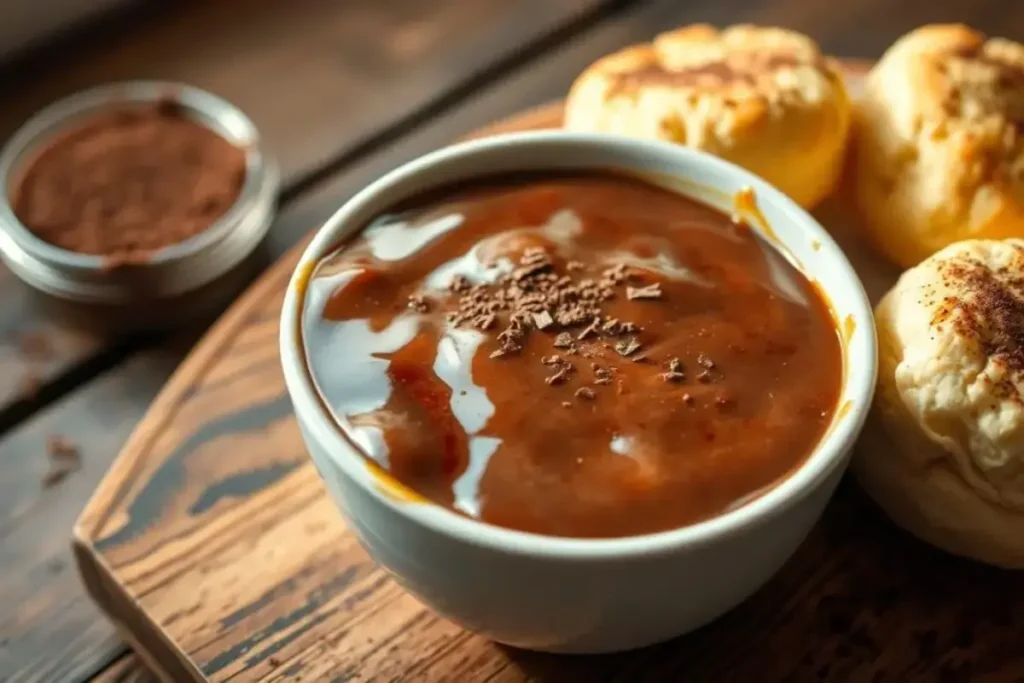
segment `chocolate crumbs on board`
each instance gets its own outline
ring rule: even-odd
[[[41,477],[41,485],[45,488],[50,488],[60,483],[70,474],[80,468],[80,457],[78,447],[66,437],[59,435],[53,435],[48,437],[46,445],[50,463],[47,472]]]
[[[592,400],[596,398],[596,393],[591,389],[587,387],[581,387],[577,389],[574,395],[578,398],[585,400]]]
[[[52,459],[65,459],[78,462],[79,454],[78,447],[68,439],[61,435],[52,435],[47,440],[47,450]]]

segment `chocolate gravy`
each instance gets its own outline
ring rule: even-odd
[[[756,496],[790,474],[810,454],[832,419],[842,379],[841,349],[834,320],[813,286],[788,262],[747,227],[698,202],[624,175],[580,174],[496,177],[419,196],[374,219],[356,238],[319,263],[309,282],[301,323],[310,375],[343,434],[382,469],[431,501],[492,524],[544,534],[575,537],[620,537],[679,527],[720,514]]]

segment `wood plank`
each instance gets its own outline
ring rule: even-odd
[[[442,99],[553,34],[566,31],[599,13],[608,0],[525,0],[521,2],[440,0],[428,4],[415,0],[343,2],[312,0],[303,3],[301,11],[275,0],[251,0],[245,4],[197,1],[168,4],[165,8],[137,15],[138,23],[119,23],[98,42],[86,42],[73,60],[42,60],[22,65],[0,78],[0,92],[6,104],[0,114],[0,139],[4,139],[34,111],[53,100],[80,89],[115,80],[153,78],[186,82],[227,97],[253,119],[282,171],[285,197],[290,197],[339,166],[353,150],[363,148],[383,131],[400,126],[415,113]],[[14,402],[33,399],[35,388],[90,360],[111,342],[104,335],[74,327],[48,313],[5,267],[0,266],[0,413]],[[25,339],[45,348],[45,353],[25,354]]]
[[[127,653],[90,679],[90,683],[157,683],[159,679],[148,669],[138,656],[132,653]]]
[[[573,76],[590,60],[609,50],[644,37],[674,22],[699,19],[723,22],[741,19],[775,20],[788,10],[783,7],[773,16],[770,8],[760,15],[743,12],[738,3],[724,0],[718,3],[694,8],[666,7],[666,3],[657,3],[600,28],[585,39],[566,46],[557,52],[557,58],[546,60],[537,67],[519,72],[502,87],[484,90],[470,100],[465,107],[442,112],[443,116],[381,153],[365,160],[353,174],[326,186],[324,192],[312,193],[283,216],[270,248],[279,250],[291,243],[313,223],[331,211],[351,192],[379,173],[413,156],[442,144],[457,134],[524,105],[539,103],[560,95]],[[139,393],[137,411],[129,411],[123,417],[125,425],[134,424],[142,405],[153,394]],[[439,665],[427,662],[424,671],[433,675],[440,671]],[[838,23],[848,19],[846,9],[836,8]],[[452,662],[442,656],[438,661],[447,665]]]
[[[106,663],[122,644],[82,592],[70,557],[66,534],[89,495],[109,467],[111,452],[116,452],[135,424],[125,417],[140,414],[139,396],[153,395],[178,362],[183,349],[170,347],[133,358],[119,373],[107,375],[77,394],[72,394],[0,442],[0,458],[5,470],[0,482],[0,559],[5,578],[0,584],[0,679],[30,681],[79,680]],[[81,468],[55,487],[44,489],[39,483],[50,466],[46,440],[56,434],[68,435],[80,448]]]

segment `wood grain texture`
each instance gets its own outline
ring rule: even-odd
[[[715,624],[689,636],[638,652],[605,657],[567,658],[525,653],[488,643],[427,612],[372,563],[345,528],[306,457],[284,391],[275,348],[277,314],[287,277],[296,260],[294,254],[273,269],[230,311],[176,373],[126,447],[75,529],[79,565],[93,594],[170,678],[204,680],[391,680],[395,681],[650,680],[829,680],[900,681],[968,680],[1015,681],[1024,676],[1013,615],[1024,611],[1024,586],[1017,576],[954,559],[926,547],[891,526],[851,483],[844,482],[821,523],[787,567],[757,596]],[[561,109],[549,106],[494,130],[557,125]],[[838,223],[844,212],[834,204],[823,213],[843,242],[855,237]],[[869,266],[878,287],[894,276],[875,265]]]
[[[132,653],[127,653],[89,679],[90,683],[158,683],[159,679],[151,672],[137,655]]]
[[[0,462],[4,465],[0,483],[0,563],[5,573],[0,585],[0,680],[71,681],[98,669],[121,644],[80,588],[69,551],[66,532],[80,512],[83,504],[109,467],[111,458],[130,433],[143,409],[138,403],[139,397],[158,392],[164,375],[173,371],[183,350],[172,346],[132,359],[123,375],[110,375],[56,405],[50,411],[25,424],[0,442]],[[50,466],[46,440],[57,433],[69,436],[79,446],[80,469],[52,488],[41,488],[40,481]],[[77,439],[76,435],[89,435],[88,439]]]
[[[92,42],[79,40],[74,60],[41,59],[0,75],[0,141],[36,110],[61,96],[109,81],[144,78],[186,82],[222,95],[253,118],[269,151],[281,167],[286,199],[338,170],[354,150],[372,146],[385,131],[400,129],[413,116],[548,36],[580,21],[603,6],[602,0],[524,0],[520,2],[439,0],[427,4],[417,0],[305,1],[300,11],[276,0],[250,0],[246,2],[180,2],[137,15],[138,23],[121,23]],[[112,343],[108,335],[76,328],[46,312],[37,298],[0,264],[0,410],[33,397],[35,391],[97,355]],[[26,354],[24,340],[42,341],[46,349]]]

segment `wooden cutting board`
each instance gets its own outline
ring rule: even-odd
[[[208,334],[178,370],[134,433],[76,525],[74,543],[80,571],[90,593],[154,670],[168,681],[523,681],[699,680],[704,681],[1024,681],[1024,578],[959,560],[924,546],[891,525],[850,481],[845,481],[812,534],[787,566],[756,596],[715,623],[691,635],[641,651],[602,657],[562,657],[522,652],[489,643],[431,614],[390,580],[362,551],[326,494],[300,440],[278,364],[277,339],[278,314],[287,280],[300,255],[301,244],[263,276]],[[839,199],[820,209],[819,218],[839,239],[876,299],[897,276],[862,247]],[[508,119],[477,134],[560,126],[562,106],[554,104]]]

